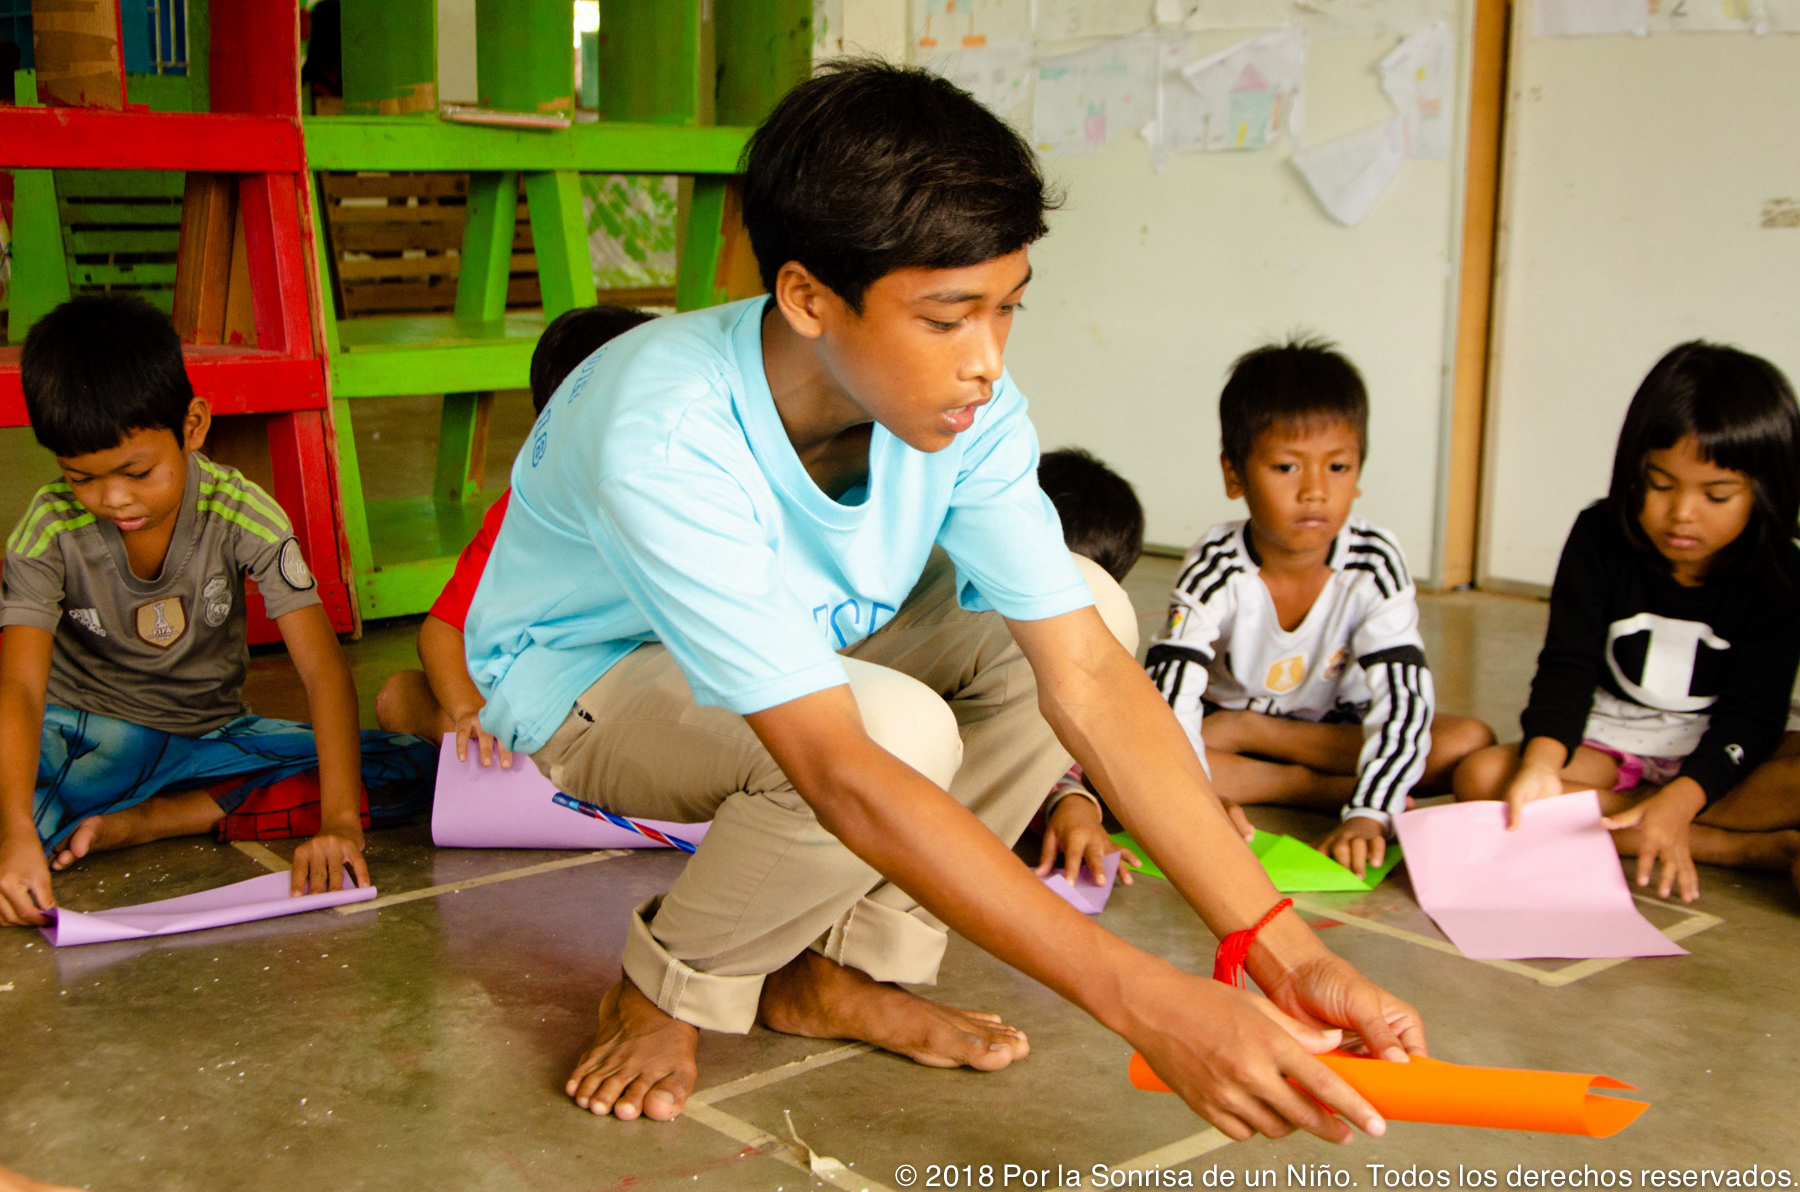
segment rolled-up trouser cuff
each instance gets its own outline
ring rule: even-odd
[[[813,948],[827,958],[845,966],[855,968],[878,981],[912,984],[935,984],[947,944],[946,930],[921,920],[916,914],[890,907],[866,897],[858,901]]]
[[[764,975],[718,976],[696,971],[669,953],[653,936],[649,925],[661,903],[661,895],[644,903],[633,913],[621,961],[626,977],[663,1012],[698,1028],[737,1034],[747,1033],[756,1022]]]

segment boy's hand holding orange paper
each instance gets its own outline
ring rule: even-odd
[[[1387,1120],[1546,1132],[1604,1138],[1620,1132],[1649,1107],[1647,1103],[1596,1095],[1589,1088],[1630,1089],[1636,1087],[1602,1075],[1471,1067],[1415,1056],[1403,1064],[1335,1051],[1316,1057],[1353,1087]],[[1171,1091],[1140,1054],[1132,1054],[1129,1072],[1133,1086],[1149,1091]]]

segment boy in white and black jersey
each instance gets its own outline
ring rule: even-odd
[[[1318,847],[1359,874],[1383,859],[1390,824],[1413,790],[1446,784],[1460,758],[1494,741],[1492,731],[1478,720],[1434,715],[1434,694],[1420,636],[1414,588],[1401,549],[1391,536],[1350,512],[1367,446],[1367,397],[1357,370],[1326,341],[1307,339],[1257,349],[1237,360],[1221,396],[1222,464],[1228,497],[1246,499],[1250,517],[1210,529],[1188,554],[1172,594],[1168,624],[1148,653],[1146,666],[1205,761],[1221,795],[1240,803],[1285,803],[1341,811],[1342,823]]]

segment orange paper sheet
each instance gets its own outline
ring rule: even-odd
[[[1387,1120],[1557,1133],[1603,1138],[1619,1133],[1649,1107],[1647,1103],[1596,1095],[1589,1088],[1630,1089],[1636,1087],[1602,1075],[1461,1066],[1418,1056],[1402,1065],[1336,1051],[1317,1057],[1359,1092]],[[1150,1091],[1172,1092],[1140,1054],[1133,1053],[1128,1071],[1133,1086]]]

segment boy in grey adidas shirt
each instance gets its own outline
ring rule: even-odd
[[[64,479],[41,488],[8,539],[0,614],[0,924],[41,925],[53,903],[49,875],[92,851],[215,829],[233,815],[255,828],[273,816],[312,835],[294,855],[293,894],[369,882],[361,847],[373,797],[379,813],[411,814],[427,795],[436,748],[416,737],[359,732],[355,690],[303,555],[282,509],[254,483],[198,453],[211,424],[207,403],[193,395],[168,318],[136,298],[108,295],[75,298],[38,321],[21,357],[24,388],[35,436],[56,455]],[[254,579],[306,688],[314,726],[253,716],[241,698],[247,663],[244,577]]]

